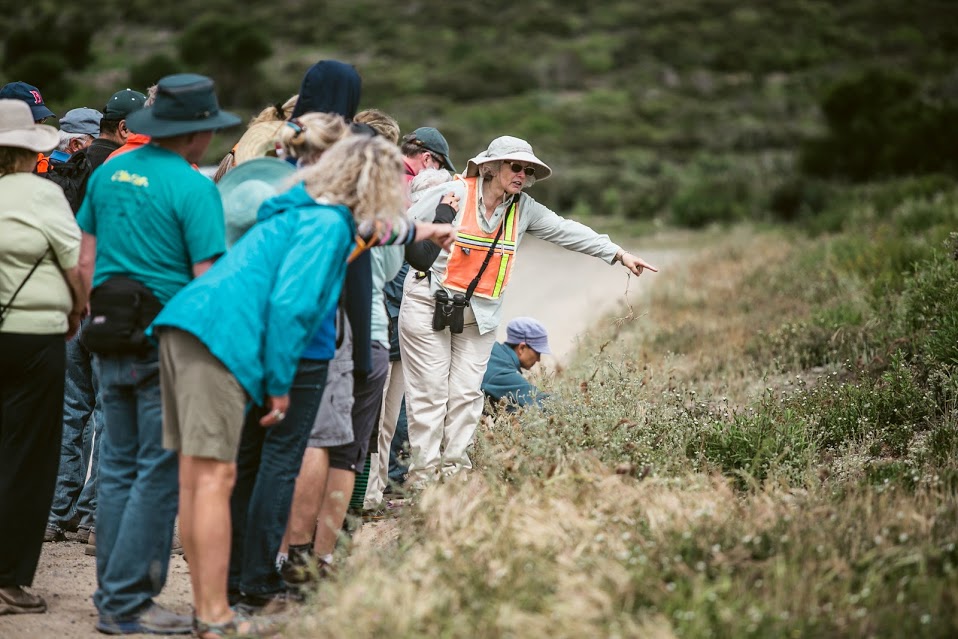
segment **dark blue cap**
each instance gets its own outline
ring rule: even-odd
[[[12,99],[21,100],[29,105],[35,122],[50,117],[56,116],[45,104],[41,94],[38,89],[34,86],[21,81],[17,81],[8,84],[0,88],[0,99]]]

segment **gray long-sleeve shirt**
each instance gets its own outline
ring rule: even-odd
[[[518,206],[518,220],[516,256],[520,255],[519,247],[526,232],[534,236],[570,250],[597,257],[611,264],[620,247],[611,241],[608,235],[597,233],[587,226],[573,220],[565,219],[522,192]],[[458,226],[463,214],[476,215],[481,228],[489,234],[495,230],[506,211],[511,196],[497,206],[491,219],[487,220],[483,214],[482,189],[482,178],[479,178],[477,204],[474,211],[465,211],[466,185],[461,179],[439,185],[423,194],[420,200],[409,210],[408,215],[418,221],[432,222],[438,202],[445,193],[454,192],[463,204],[454,223]],[[496,330],[501,322],[502,297],[495,299],[473,297],[470,302],[481,334]],[[441,251],[431,269],[432,273],[431,289],[433,293],[440,288],[439,282],[444,276],[449,256],[448,251]]]

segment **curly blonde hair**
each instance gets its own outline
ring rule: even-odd
[[[362,134],[349,134],[326,151],[316,164],[306,167],[292,177],[296,180],[303,181],[308,193],[320,202],[331,204],[342,204],[350,209],[357,223],[379,219],[389,221],[403,216],[405,207],[405,184],[402,178],[402,159],[398,148],[381,137],[373,137]]]
[[[277,138],[286,154],[300,160],[305,164],[312,164],[318,159],[320,155],[349,132],[349,126],[343,118],[336,114],[316,112],[305,114],[286,123],[277,134]]]
[[[386,113],[378,109],[366,109],[356,114],[352,121],[367,125],[372,128],[380,135],[394,144],[398,144],[399,139],[400,129],[397,121]]]

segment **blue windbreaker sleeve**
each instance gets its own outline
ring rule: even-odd
[[[318,325],[334,308],[342,290],[348,253],[352,245],[352,232],[350,226],[337,216],[317,216],[302,219],[290,241],[290,247],[279,269],[267,310],[264,356],[265,364],[264,379],[267,396],[280,396],[288,393],[301,354]]]

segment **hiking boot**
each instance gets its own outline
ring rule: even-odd
[[[11,614],[20,614],[43,613],[47,611],[46,602],[41,596],[29,593],[19,586],[9,586],[7,587],[0,587],[0,615]]]
[[[91,528],[87,527],[79,527],[75,539],[78,542],[82,544],[88,544],[90,536],[92,532]]]
[[[187,634],[191,633],[193,629],[193,623],[191,617],[175,613],[155,603],[152,603],[137,616],[123,620],[107,615],[101,615],[96,625],[96,629],[101,633],[113,635],[138,634],[159,634],[164,635]]]
[[[96,556],[96,532],[91,530],[88,539],[87,543],[84,549],[85,555],[92,556]]]
[[[60,527],[53,524],[47,524],[44,534],[43,541],[46,542],[56,542],[65,541],[66,537],[63,530]]]

